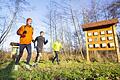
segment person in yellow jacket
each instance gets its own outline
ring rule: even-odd
[[[31,47],[31,43],[33,39],[32,37],[33,35],[33,27],[31,26],[32,20],[33,19],[29,18],[26,20],[26,25],[23,25],[18,29],[17,34],[18,35],[20,36],[20,41],[19,50],[19,54],[16,58],[15,65],[15,70],[18,70],[18,64],[20,60],[21,56],[22,57],[24,49],[26,48],[28,55],[26,61],[26,68],[30,70],[31,69],[29,64],[31,57],[32,52]]]
[[[57,40],[53,43],[52,48],[55,54],[55,57],[53,58],[52,63],[54,63],[55,58],[56,60],[59,65],[59,60],[58,55],[60,51],[62,48],[62,44]]]

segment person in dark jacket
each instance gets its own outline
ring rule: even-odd
[[[36,37],[34,41],[34,47],[36,48],[37,54],[36,58],[35,59],[35,64],[34,62],[33,66],[37,65],[37,64],[40,60],[41,56],[42,58],[43,45],[46,45],[48,42],[48,40],[45,40],[44,33],[42,30],[40,33],[40,36]],[[37,42],[37,47],[35,43]]]

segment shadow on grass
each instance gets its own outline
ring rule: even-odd
[[[12,72],[14,64],[14,61],[11,61],[5,68],[1,69],[0,70],[0,80],[14,80],[16,79],[12,78]]]

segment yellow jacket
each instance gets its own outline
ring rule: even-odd
[[[60,42],[56,41],[55,41],[52,46],[53,50],[56,51],[60,51],[61,47],[62,49],[62,44]]]
[[[33,39],[32,34],[33,36],[33,30],[32,26],[28,26],[30,25],[26,26],[28,25],[23,25],[18,29],[17,34],[20,35],[20,40],[20,44],[30,44]],[[25,37],[23,37],[21,36],[25,30],[26,32]]]

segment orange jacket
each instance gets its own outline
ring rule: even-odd
[[[22,26],[18,29],[17,34],[20,35],[20,40],[20,44],[30,44],[33,39],[32,34],[33,36],[33,30],[32,26],[22,25],[24,26]],[[21,36],[22,35],[24,31],[28,32],[24,35],[26,36],[24,37]]]

